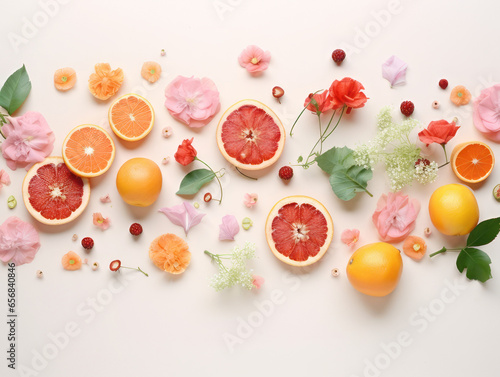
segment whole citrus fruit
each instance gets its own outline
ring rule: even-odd
[[[162,186],[162,175],[160,169],[156,163],[149,159],[145,158],[134,158],[125,162],[120,168],[117,174],[116,181],[116,185],[119,193],[124,201],[131,205],[143,207],[153,204],[157,199],[160,193]]]
[[[475,196],[470,188],[461,184],[448,184],[436,189],[429,200],[429,215],[434,226],[442,233],[446,235],[465,235],[471,232],[473,228],[477,225],[479,218],[479,208]]]
[[[379,242],[366,245],[361,247],[354,252],[349,261],[346,270],[349,281],[356,290],[367,295],[381,297],[389,294],[396,288],[402,272],[403,264],[400,251],[390,244],[383,242]]]

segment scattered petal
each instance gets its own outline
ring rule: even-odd
[[[345,244],[349,246],[354,246],[359,239],[360,233],[361,232],[357,229],[346,229],[342,232],[341,237],[341,241]]]
[[[11,182],[9,174],[3,169],[0,169],[0,187],[1,189],[4,185],[6,186],[10,185]]]
[[[105,195],[101,197],[100,196],[100,201],[103,203],[110,203],[111,201],[110,195],[108,194]]]
[[[110,219],[108,218],[104,218],[101,213],[97,212],[98,213],[93,213],[93,224],[100,228],[100,229],[105,230],[109,228],[110,224]]]
[[[410,236],[406,238],[403,244],[403,250],[406,255],[415,260],[421,260],[424,256],[426,252],[427,247],[425,241],[420,237],[414,236]]]
[[[79,255],[72,251],[70,251],[64,255],[61,262],[64,268],[64,269],[72,271],[80,269],[82,265],[82,261]]]
[[[144,63],[141,70],[141,75],[143,78],[151,83],[155,82],[160,78],[162,70],[160,65],[158,63],[151,61]]]
[[[165,207],[158,210],[165,214],[173,224],[178,225],[184,228],[186,234],[188,234],[188,231],[194,226],[200,223],[205,214],[199,213],[191,203],[186,201],[181,204],[171,207]]]
[[[29,223],[25,222],[14,216],[13,216],[6,219],[0,227],[0,260],[6,263],[10,262],[18,266],[31,262],[34,258],[40,247],[39,236],[34,226]]]
[[[239,63],[242,67],[246,68],[248,72],[253,73],[260,72],[266,70],[268,67],[271,59],[271,55],[269,51],[264,52],[262,49],[254,45],[250,45],[242,51],[238,59]]]
[[[219,225],[220,230],[219,235],[219,240],[234,240],[234,236],[239,232],[239,225],[237,220],[235,216],[231,215],[227,215],[222,218],[222,224]]]
[[[255,287],[256,289],[260,289],[262,285],[263,285],[265,281],[264,278],[258,275],[252,275],[253,280],[252,283]]]
[[[251,208],[257,203],[258,199],[258,195],[255,193],[246,193],[244,196],[244,203],[246,207]]]
[[[407,63],[406,63],[397,57],[393,55],[387,61],[382,64],[382,71],[383,77],[389,81],[392,86],[398,85],[406,83],[405,78],[406,77]]]

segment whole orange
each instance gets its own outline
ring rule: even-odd
[[[396,288],[401,276],[403,264],[400,251],[390,244],[383,242],[379,242],[365,245],[361,247],[354,252],[349,261],[346,270],[349,281],[356,290],[367,295],[380,297],[388,295]]]
[[[116,185],[119,193],[124,201],[130,205],[144,207],[151,205],[156,201],[160,193],[162,186],[162,176],[161,171],[157,164],[151,160],[146,158],[132,158],[124,163],[120,168],[117,174],[116,181]]]

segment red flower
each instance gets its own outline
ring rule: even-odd
[[[340,81],[336,80],[333,82],[329,90],[328,102],[330,100],[330,105],[334,110],[342,108],[344,105],[348,107],[347,112],[349,114],[352,108],[362,108],[368,99],[365,94],[360,91],[364,89],[363,84],[351,78],[347,77]]]
[[[455,135],[457,131],[460,127],[456,126],[455,122],[450,123],[445,120],[439,120],[430,122],[427,128],[423,130],[418,134],[420,141],[428,145],[433,143],[437,143],[443,145],[449,142]]]
[[[318,115],[332,108],[330,103],[331,102],[327,100],[328,96],[328,91],[326,90],[321,93],[317,93],[315,94],[311,93],[306,99],[304,103],[304,107],[307,106],[307,109],[311,111],[316,112]]]
[[[189,139],[191,140],[185,139],[184,139],[181,145],[180,144],[177,151],[174,155],[175,160],[179,163],[184,166],[186,166],[192,162],[193,162],[196,156],[197,156],[197,152],[193,146],[191,145],[193,141],[194,138]]]

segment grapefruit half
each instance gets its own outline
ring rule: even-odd
[[[334,230],[332,219],[326,208],[318,200],[305,196],[290,196],[279,200],[271,210],[267,218],[265,229],[267,242],[271,250],[276,257],[287,264],[295,266],[305,266],[313,264],[323,257],[332,241]]]
[[[271,165],[277,161],[283,151],[285,140],[285,130],[280,120],[274,112],[268,107],[260,102],[246,99],[236,103],[227,109],[220,120],[216,131],[217,142],[219,149],[226,160],[236,167],[247,170],[258,170],[263,169]]]
[[[48,157],[43,161],[36,164],[29,170],[23,181],[23,199],[26,207],[30,214],[37,220],[42,223],[50,225],[58,225],[67,223],[77,218],[85,210],[90,198],[90,189],[89,180],[86,178],[79,177],[72,173],[65,164],[62,157]]]

